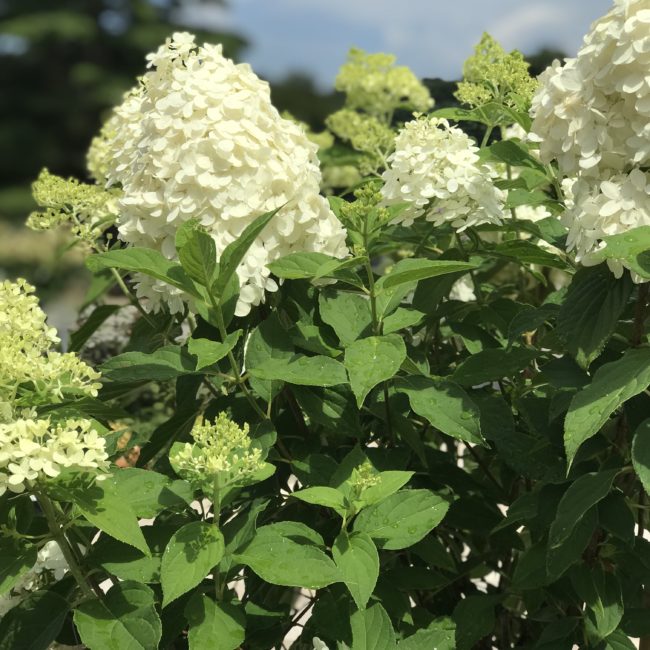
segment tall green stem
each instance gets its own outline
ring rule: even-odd
[[[53,504],[48,497],[39,492],[37,499],[46,518],[47,523],[52,536],[59,546],[62,552],[72,574],[85,597],[94,599],[96,595],[85,578],[82,570],[77,561],[74,551],[65,535],[57,518],[56,511]]]
[[[267,414],[263,411],[250,392],[247,387],[244,380],[241,375],[241,369],[232,351],[229,351],[227,355],[231,368],[236,383],[255,412],[259,416],[264,420],[268,418]],[[222,341],[226,342],[227,332],[221,307],[210,292],[210,300],[216,316],[216,322]]]
[[[364,230],[363,234],[364,240],[364,247],[366,250],[366,261],[364,265],[368,281],[369,295],[373,328],[373,333],[377,336],[381,335],[381,325],[377,313],[376,297],[374,275],[368,253],[368,236],[367,229],[364,223]],[[390,440],[394,439],[392,427],[388,387],[385,381],[382,385],[383,390],[386,420],[388,433]]]
[[[219,525],[221,506],[221,494],[218,475],[214,480],[213,497],[213,524],[219,531]],[[215,592],[215,596],[217,600],[221,600],[223,593],[223,586],[221,582],[219,563],[213,569],[213,576]]]

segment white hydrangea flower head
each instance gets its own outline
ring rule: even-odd
[[[604,237],[621,234],[642,226],[650,226],[650,173],[636,169],[627,174],[619,174],[595,184],[588,179],[580,178],[573,184],[574,205],[563,214],[563,221],[569,229],[567,240],[567,249],[576,251],[576,260],[586,265],[596,264],[602,261],[599,256],[594,254],[607,244],[602,241]],[[621,276],[625,267],[624,262],[613,259],[607,259],[608,266],[617,277]]]
[[[83,419],[65,421],[53,423],[48,419],[38,419],[27,417],[7,423],[0,423],[0,496],[6,492],[21,493],[35,485],[38,481],[58,476],[64,468],[74,467],[99,472],[107,471],[109,466],[105,445],[106,441],[95,430],[91,421]]]
[[[395,150],[388,160],[390,166],[381,177],[385,183],[382,190],[385,205],[398,204],[408,204],[394,221],[409,227],[420,216],[437,225],[449,223],[459,232],[470,226],[486,223],[501,224],[505,194],[494,186],[491,177],[493,172],[488,166],[480,163],[478,149],[473,142],[461,129],[451,126],[446,119],[424,117],[408,122],[396,137]]]
[[[108,184],[121,186],[123,194],[119,201],[119,231],[121,239],[129,244],[157,249],[170,259],[175,258],[175,234],[181,224],[196,217],[214,239],[219,256],[257,216],[283,206],[250,249],[237,271],[242,289],[236,313],[241,316],[263,300],[265,291],[277,291],[277,284],[271,277],[266,265],[281,256],[296,251],[316,251],[340,257],[346,256],[345,231],[319,192],[321,178],[317,155],[317,145],[310,141],[301,127],[290,120],[283,119],[271,103],[269,86],[245,64],[237,65],[222,55],[221,45],[196,46],[192,34],[177,33],[148,58],[150,70],[141,78],[139,87],[128,93],[104,131],[106,138],[95,152],[93,167],[106,172]],[[137,291],[154,310],[166,302],[173,313],[183,308],[183,295],[162,282],[141,278]]]
[[[98,373],[71,353],[60,353],[50,348],[59,342],[55,329],[47,326],[45,313],[40,308],[32,286],[21,278],[14,282],[7,280],[0,283],[0,402],[14,402],[17,398],[20,385],[30,383],[37,394],[45,399],[61,399],[66,391],[96,396],[100,386]]]
[[[547,163],[556,158],[563,175],[575,175],[579,172],[597,177],[605,169],[621,172],[635,166],[644,166],[650,159],[650,32],[650,0],[617,0],[612,10],[593,24],[576,58],[566,60],[564,66],[557,61],[540,76],[540,86],[533,100],[531,112],[534,118],[530,137],[540,142],[540,156]]]

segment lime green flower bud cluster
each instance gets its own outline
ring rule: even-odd
[[[250,477],[265,466],[261,449],[253,447],[247,423],[241,428],[221,412],[213,422],[197,422],[190,433],[196,442],[173,446],[170,456],[170,462],[177,473],[196,487],[210,494],[216,482],[222,490],[225,487],[245,484]]]
[[[391,220],[391,213],[387,208],[380,205],[383,199],[378,181],[371,181],[354,190],[355,201],[344,203],[341,207],[341,217],[351,234],[355,232],[371,232],[377,227]]]
[[[354,490],[360,495],[369,488],[379,484],[381,482],[381,478],[380,474],[369,461],[364,461],[363,463],[356,467],[353,471],[349,481]]]
[[[96,182],[103,187],[107,185],[109,166],[112,152],[110,142],[117,135],[116,120],[111,116],[102,126],[99,132],[92,140],[86,156],[86,166],[89,173]],[[127,95],[131,94],[134,91],[129,91]]]
[[[344,108],[330,115],[326,121],[328,128],[342,140],[350,143],[354,149],[365,155],[359,160],[359,169],[362,174],[369,174],[377,170],[379,166],[384,164],[388,153],[392,147],[395,135],[393,131],[388,125],[371,115],[359,113],[353,110]]]
[[[37,298],[33,294],[35,288],[24,280],[20,279],[15,282],[7,281],[0,283],[0,403],[9,404],[8,410],[13,410],[14,406],[33,406],[37,403],[48,403],[62,399],[65,394],[97,396],[99,374],[71,353],[61,353],[51,349],[59,340],[54,329],[47,326],[45,313],[39,307]]]
[[[518,50],[507,53],[489,34],[484,33],[479,43],[475,48],[475,53],[466,60],[463,70],[463,81],[458,83],[458,89],[455,95],[458,100],[472,107],[478,107],[493,101],[516,109],[527,111],[530,106],[533,95],[538,85],[536,80],[528,72],[529,65]]]
[[[349,52],[347,61],[341,68],[335,82],[336,89],[346,94],[346,106],[384,119],[399,108],[414,111],[426,111],[434,105],[427,89],[407,66],[395,66],[395,56],[383,53],[368,54],[361,49],[353,48]]]
[[[100,186],[81,183],[73,178],[65,179],[50,173],[47,169],[43,169],[32,187],[33,198],[42,209],[31,213],[27,220],[27,226],[34,230],[49,230],[64,225],[68,226],[77,238],[93,244],[101,235],[105,229],[113,223],[116,210],[116,201],[119,190],[104,190]]]

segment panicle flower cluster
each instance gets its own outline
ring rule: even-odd
[[[407,66],[395,66],[395,56],[383,53],[369,54],[359,48],[352,48],[349,53],[347,62],[341,66],[335,82],[336,89],[346,94],[346,106],[351,109],[360,110],[368,114],[384,118],[391,115],[398,108],[421,112],[430,109],[434,103],[427,89]]]
[[[569,59],[563,64],[557,61],[540,76],[541,85],[533,100],[532,110],[533,120],[531,139],[540,142],[540,157],[545,164],[555,159],[562,175],[575,178],[573,205],[562,218],[570,229],[568,248],[575,249],[577,258],[587,265],[591,262],[591,253],[603,245],[602,238],[648,224],[648,190],[650,179],[647,170],[650,157],[650,0],[616,0],[612,10],[593,24],[576,58]],[[622,273],[622,262],[608,260],[609,267],[617,274]]]
[[[50,348],[59,341],[54,329],[47,326],[45,313],[40,309],[33,287],[24,280],[20,279],[15,282],[7,281],[0,283],[0,402],[20,403],[19,389],[22,384],[29,383],[33,391],[28,405],[32,405],[35,399],[54,401],[62,398],[65,392],[95,396],[100,386],[98,382],[99,374],[71,353],[60,353]]]
[[[326,120],[327,127],[343,141],[349,142],[354,149],[364,154],[359,163],[360,172],[365,175],[375,172],[385,161],[386,156],[392,148],[395,137],[393,130],[384,122],[372,115],[357,112],[348,108],[344,108],[330,115]]]
[[[170,457],[170,462],[179,475],[210,493],[216,480],[221,488],[241,483],[264,466],[260,448],[252,446],[248,424],[241,428],[222,411],[213,422],[199,422],[193,427],[191,434],[196,443],[186,443]]]
[[[628,173],[615,174],[606,180],[598,181],[581,177],[576,180],[572,187],[573,199],[573,207],[569,208],[563,216],[563,221],[569,228],[567,243],[568,249],[576,249],[576,260],[586,265],[601,263],[601,259],[596,253],[605,246],[604,237],[623,233],[634,228],[650,225],[650,175],[637,168]],[[608,263],[610,269],[617,278],[621,276],[625,267],[621,261],[611,258]],[[639,280],[633,273],[634,280]]]
[[[123,193],[119,201],[119,234],[126,243],[157,249],[170,259],[175,258],[175,234],[181,224],[196,217],[215,240],[218,256],[258,215],[284,206],[249,249],[237,272],[242,289],[236,313],[241,316],[263,300],[264,292],[278,290],[266,264],[294,251],[319,251],[339,257],[346,256],[345,232],[319,191],[320,177],[316,147],[295,122],[281,118],[270,99],[269,85],[254,74],[247,64],[237,65],[223,56],[221,46],[205,45],[197,47],[191,34],[177,33],[148,58],[150,70],[140,79],[140,85],[125,96],[94,147],[91,164],[97,175],[105,175],[109,185],[120,185]],[[166,283],[140,276],[137,292],[154,309],[167,302],[173,312],[183,310],[182,295]]]
[[[32,568],[20,577],[19,581],[6,593],[0,596],[0,618],[25,598],[29,593],[42,588],[51,583],[61,580],[69,568],[64,556],[57,542],[50,540],[39,549],[36,562]]]
[[[395,152],[388,159],[390,166],[382,176],[385,184],[382,190],[385,205],[406,203],[407,207],[396,217],[395,222],[408,226],[421,216],[437,225],[448,223],[459,232],[468,227],[484,223],[500,224],[502,216],[504,193],[493,186],[490,168],[480,163],[478,149],[463,131],[450,125],[446,119],[424,117],[407,123],[397,136]]]
[[[105,439],[98,434],[89,420],[69,420],[53,423],[48,418],[38,419],[28,412],[26,416],[7,423],[0,423],[0,496],[7,491],[20,493],[34,486],[38,481],[58,476],[64,468],[76,467],[81,469],[100,471],[108,470],[108,456],[105,449]]]
[[[114,190],[106,190],[96,185],[84,184],[73,178],[65,179],[50,173],[47,169],[43,169],[38,178],[32,185],[32,193],[36,203],[43,209],[32,212],[27,219],[27,226],[34,230],[49,230],[64,225],[68,226],[76,237],[91,244],[97,240],[108,226],[114,222],[116,213],[118,192]]]
[[[544,163],[556,159],[563,174],[569,176],[580,173],[598,177],[603,170],[623,171],[632,166],[642,166],[650,160],[650,40],[650,2],[646,0],[616,0],[614,9],[593,24],[576,58],[566,60],[563,65],[557,60],[540,77],[540,87],[533,100],[532,113],[533,117],[532,136],[540,142],[540,153]]]
[[[502,103],[512,108],[527,110],[530,104],[538,82],[531,77],[528,71],[529,65],[518,50],[507,53],[489,34],[484,33],[479,43],[475,48],[475,53],[465,61],[463,69],[463,81],[459,82],[455,95],[458,100],[472,107],[476,107],[492,102]]]

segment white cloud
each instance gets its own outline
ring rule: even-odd
[[[535,37],[541,32],[545,34],[553,34],[554,30],[561,28],[563,23],[566,19],[562,12],[552,5],[545,3],[531,3],[520,6],[496,20],[485,29],[501,43],[504,48],[508,50],[521,47],[521,44],[529,40],[531,36]]]

